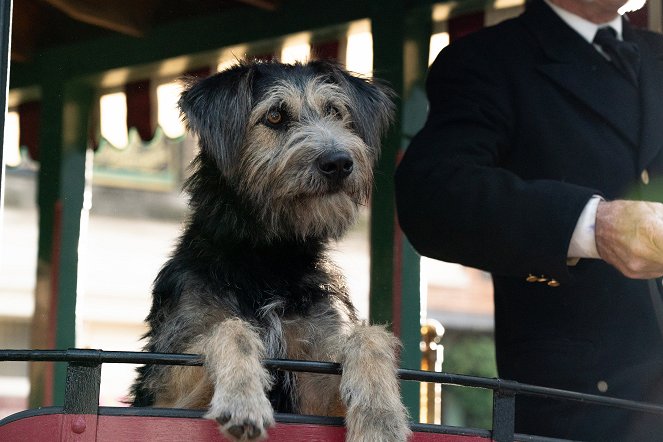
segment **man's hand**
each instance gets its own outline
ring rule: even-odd
[[[658,203],[622,200],[610,201],[612,202],[601,201],[598,206],[596,217],[595,234],[597,251],[602,259],[616,268],[627,277],[638,279],[648,279],[663,276],[663,204]]]

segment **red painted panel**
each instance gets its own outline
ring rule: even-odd
[[[100,416],[98,430],[98,441],[114,441],[149,442],[153,441],[168,442],[180,442],[186,438],[187,442],[200,442],[204,441],[217,442],[226,442],[227,440],[221,436],[214,422],[203,419],[122,416]],[[322,441],[331,442],[344,442],[345,428],[327,426],[282,424],[278,424],[269,430],[269,441],[308,442]]]
[[[97,439],[97,415],[76,415],[66,414],[62,416],[61,439],[62,442],[95,442]]]
[[[101,442],[108,441],[114,441],[121,442],[125,441],[140,442],[158,441],[163,442],[178,442],[186,440],[188,442],[198,442],[207,441],[211,442],[226,441],[220,436],[213,422],[200,419],[147,417],[124,416],[99,416],[97,440]]]
[[[61,434],[62,422],[64,415],[56,414],[50,415],[36,416],[22,419],[0,426],[0,441],[23,442],[41,441],[48,442],[61,441]]]
[[[25,442],[89,442],[93,441],[106,442],[204,442],[228,442],[219,434],[216,424],[206,419],[122,416],[66,415],[45,415],[25,418],[0,426],[0,441]],[[269,442],[344,442],[345,429],[340,427],[304,424],[279,424],[269,430]],[[474,436],[466,436],[432,433],[414,433],[411,442],[487,442],[491,439]]]
[[[218,432],[217,425],[211,421],[203,419],[173,419],[157,417],[111,416],[100,416],[99,423],[98,438],[99,442],[116,441],[148,442],[156,440],[167,442],[180,442],[185,434],[188,442],[227,442]],[[345,442],[345,428],[341,427],[305,424],[288,424],[280,423],[269,430],[269,442]],[[486,442],[490,439],[472,436],[464,436],[433,433],[415,433],[410,442]]]

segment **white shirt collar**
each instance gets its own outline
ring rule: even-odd
[[[618,16],[610,22],[601,24],[596,24],[585,19],[553,4],[548,0],[544,0],[559,17],[586,40],[590,43],[592,43],[597,30],[601,27],[608,26],[612,27],[617,33],[617,38],[622,40],[622,19],[621,15]]]

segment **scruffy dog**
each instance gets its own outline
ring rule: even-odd
[[[381,138],[394,113],[389,91],[377,84],[351,75],[332,62],[316,61],[305,64],[286,65],[275,62],[244,62],[201,81],[188,83],[178,103],[190,130],[198,137],[200,148],[192,175],[184,187],[189,193],[192,212],[174,252],[157,277],[154,286],[147,351],[204,354],[204,367],[142,366],[133,389],[135,406],[210,408],[205,417],[218,421],[222,433],[232,441],[255,440],[267,437],[267,428],[274,423],[273,410],[318,415],[346,415],[347,441],[405,441],[409,434],[406,410],[401,403],[396,371],[397,340],[382,327],[359,324],[342,275],[325,254],[328,240],[339,238],[356,219],[358,208],[368,200]],[[341,362],[343,376],[302,373],[271,373],[260,363],[264,357]]]

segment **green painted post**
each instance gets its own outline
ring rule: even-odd
[[[93,92],[89,86],[79,83],[52,80],[42,87],[42,108],[40,138],[40,165],[38,189],[39,217],[39,238],[36,298],[31,341],[32,348],[56,348],[63,349],[75,347],[75,317],[79,235],[85,178],[85,162],[87,143],[87,128]],[[30,406],[39,406],[63,403],[66,372],[65,364],[32,364],[30,371],[31,387]]]
[[[373,5],[372,26],[374,53],[374,75],[388,82],[398,95],[396,121],[400,123],[393,126],[384,141],[382,155],[376,175],[376,188],[373,196],[371,218],[371,263],[370,320],[375,323],[390,323],[403,344],[401,363],[403,367],[419,369],[421,361],[420,338],[419,258],[398,228],[395,209],[393,175],[400,155],[412,136],[422,126],[427,110],[422,86],[427,69],[428,51],[432,20],[430,6],[422,6],[407,10],[403,1],[393,0],[389,1],[375,1]],[[419,412],[419,384],[404,381],[402,388],[403,399],[413,419],[418,420]]]
[[[390,323],[396,334],[400,334],[400,318],[394,317],[394,301],[398,302],[394,287],[401,275],[396,271],[395,242],[395,213],[393,179],[397,156],[401,142],[401,127],[397,124],[393,124],[383,141],[381,157],[375,175],[375,187],[372,199],[370,228],[371,246],[371,264],[369,317],[373,323]],[[373,72],[374,76],[387,82],[396,92],[396,122],[400,122],[402,112],[400,99],[403,91],[403,70],[404,2],[397,0],[374,1],[371,21],[373,40]]]
[[[412,5],[406,16],[404,55],[404,76],[402,124],[402,137],[398,159],[402,155],[413,137],[421,128],[425,122],[428,106],[424,88],[428,65],[428,58],[432,28],[432,10],[429,4],[419,6]],[[401,338],[406,344],[403,349],[403,361],[413,368],[421,368],[421,352],[419,344],[421,337],[420,268],[420,258],[399,228],[397,233],[401,246],[401,287],[402,304],[401,317],[402,326]],[[413,419],[419,419],[419,384],[405,390],[413,404],[416,398],[416,408],[410,408]]]
[[[65,86],[65,97],[62,124],[63,128],[60,192],[61,197],[61,228],[58,285],[58,301],[56,314],[55,347],[63,349],[76,346],[76,308],[78,273],[78,252],[85,185],[86,158],[88,143],[88,126],[94,95],[93,89],[84,83],[70,82]],[[59,404],[64,403],[66,364],[60,364],[56,366],[55,376],[54,403]]]
[[[62,120],[64,85],[62,80],[50,77],[48,83],[42,84],[39,159],[40,166],[38,175],[37,198],[39,214],[39,229],[37,275],[35,294],[35,305],[31,330],[31,349],[48,349],[55,348],[54,306],[56,293],[54,263],[55,255],[54,251],[57,247],[56,211],[57,203],[60,197],[60,182],[61,176],[59,172],[61,161]],[[53,363],[30,363],[30,388],[29,407],[35,407],[53,405]]]

